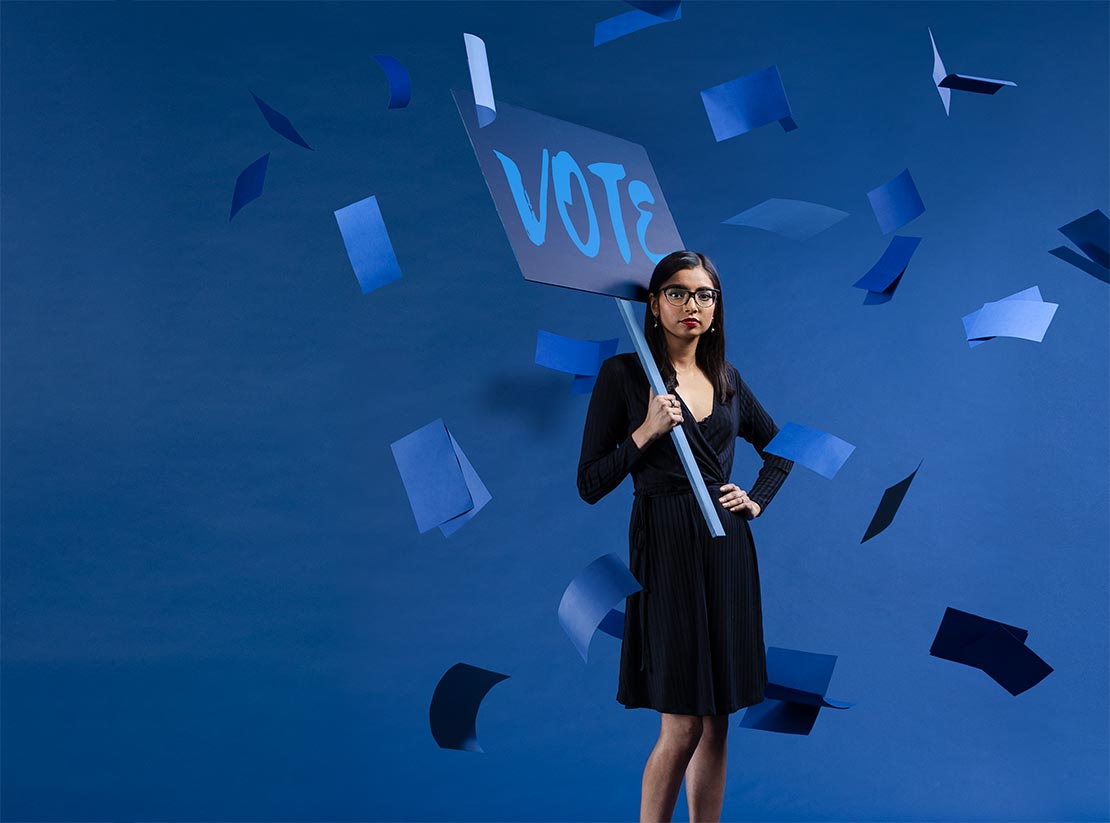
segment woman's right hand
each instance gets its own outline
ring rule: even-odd
[[[675,395],[671,394],[657,395],[649,387],[649,399],[647,411],[644,422],[632,435],[637,447],[642,448],[656,439],[665,435],[682,422],[683,417],[680,403]]]

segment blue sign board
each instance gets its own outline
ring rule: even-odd
[[[454,97],[486,181],[522,273],[527,280],[644,302],[648,283],[655,264],[665,255],[684,247],[644,148],[638,144],[555,118],[496,101],[497,118],[480,129],[473,100],[468,92],[454,91]]]

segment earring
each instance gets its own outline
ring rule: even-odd
[[[709,332],[712,333],[715,331],[715,326],[711,326]]]
[[[655,315],[654,323],[653,324],[653,328],[658,328],[659,325],[658,320],[658,315]]]

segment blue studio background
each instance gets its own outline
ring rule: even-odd
[[[595,340],[624,333],[612,300],[523,281],[448,90],[470,87],[462,32],[485,39],[497,98],[644,144],[686,244],[713,256],[724,278],[730,357],[773,417],[833,432],[858,448],[832,482],[799,466],[753,530],[760,554],[767,644],[839,656],[829,695],[858,705],[823,713],[807,738],[732,727],[726,820],[1106,820],[1108,816],[1108,286],[1046,253],[1065,241],[1056,228],[1109,202],[1107,3],[684,3],[681,19],[593,48],[593,24],[629,7],[611,3],[2,4],[2,815],[5,820],[627,820],[637,816],[641,768],[657,734],[658,716],[615,703],[619,642],[599,634],[584,665],[555,619],[561,591],[583,566],[607,551],[626,557],[630,482],[592,508],[577,498],[574,472],[588,397],[570,394],[571,378],[533,365],[537,328]],[[494,496],[455,537],[418,533],[388,444],[442,416]],[[979,671],[929,656],[928,649],[947,605],[1030,629],[1028,644],[1056,671],[1016,698]],[[886,249],[865,193],[909,167],[928,210],[900,233],[925,237],[890,304],[866,307],[853,284]],[[770,126],[715,144],[698,91],[777,63],[800,129]],[[428,729],[428,705],[438,677],[459,660],[512,675],[487,695],[477,721],[484,755],[438,749]],[[376,194],[405,276],[363,297],[347,259],[333,211]],[[1003,338],[969,350],[960,316],[1034,284],[1059,308],[1042,344]],[[826,203],[853,216],[807,243],[720,222],[770,196]],[[948,70],[1017,81],[993,97],[953,91],[949,118],[931,81],[930,26]],[[859,541],[882,494],[925,460],[891,528],[862,546]],[[227,222],[235,176],[264,152],[272,151],[264,195]],[[375,53],[397,56],[413,76],[412,105],[393,111]],[[306,152],[268,129],[248,89],[288,116],[315,150]],[[733,480],[750,487],[759,460],[741,443]]]

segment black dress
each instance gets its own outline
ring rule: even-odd
[[[765,462],[748,496],[765,510],[794,463],[762,451],[778,429],[730,363],[735,392],[727,402],[715,392],[712,413],[698,423],[683,402],[683,428],[727,535],[711,538],[671,437],[661,437],[641,451],[630,436],[646,418],[650,387],[636,354],[623,354],[606,360],[599,371],[587,414],[578,473],[578,489],[583,499],[593,504],[619,485],[630,471],[636,487],[630,527],[630,569],[644,589],[627,598],[617,700],[629,708],[649,708],[668,713],[705,716],[730,713],[762,701],[767,681],[758,572],[755,549],[747,519],[724,508],[718,501],[720,486],[729,481],[738,436],[751,442]]]

